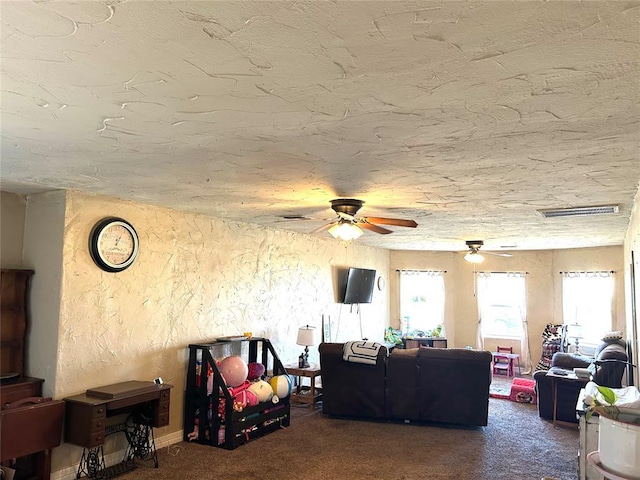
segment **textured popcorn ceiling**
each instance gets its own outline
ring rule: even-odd
[[[397,228],[387,237],[368,232],[357,242],[388,248],[462,250],[466,239],[484,239],[487,248],[506,246],[531,249],[621,244],[640,177],[638,148],[640,109],[640,1],[462,2],[179,1],[175,2],[124,1],[38,2],[3,0],[0,12],[2,27],[2,148],[1,189],[21,194],[55,188],[84,191],[301,232],[310,232],[333,216],[328,202],[335,197],[356,197],[366,202],[360,214],[416,219],[418,229]],[[619,215],[566,219],[543,219],[534,212],[540,208],[579,206],[619,202]],[[284,215],[301,215],[309,220],[285,221]]]

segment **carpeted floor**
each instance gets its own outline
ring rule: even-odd
[[[407,480],[430,479],[442,480],[465,479],[482,480],[505,479],[523,479],[540,480],[544,475],[563,480],[577,480],[578,429],[553,428],[552,424],[539,418],[535,406],[491,398],[489,405],[489,426],[479,428],[462,428],[340,419],[325,417],[318,408],[314,413],[305,407],[292,407],[292,426],[255,440],[232,451],[191,443],[182,442],[162,449],[159,454],[160,468],[155,470],[149,462],[142,462],[138,470],[117,478],[123,480],[253,480],[287,480],[302,478],[306,480],[363,479]]]

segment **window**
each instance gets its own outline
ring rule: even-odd
[[[478,276],[478,307],[480,318],[481,332],[484,337],[513,338],[521,339],[523,334],[523,324],[526,320],[526,304],[525,275],[521,273],[490,273],[480,272]]]
[[[418,331],[425,332],[430,332],[442,327],[444,320],[444,271],[400,271],[400,305],[401,329],[404,334],[411,333]]]
[[[568,330],[569,341],[572,340],[571,330],[580,332],[583,337],[578,339],[580,344],[595,346],[599,344],[602,336],[612,330],[613,288],[613,272],[564,272],[562,287],[563,309],[563,319],[565,324],[569,325]],[[582,329],[572,329],[571,325],[582,325]]]

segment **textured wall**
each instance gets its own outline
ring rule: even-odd
[[[5,268],[22,268],[22,251],[25,219],[26,201],[24,197],[10,193],[4,192],[0,192],[0,267]]]
[[[533,364],[539,360],[541,353],[540,335],[545,325],[550,322],[562,323],[561,277],[559,270],[585,270],[592,269],[616,271],[616,289],[614,321],[614,328],[624,330],[623,247],[619,246],[579,249],[532,251],[517,251],[509,258],[485,255],[485,261],[476,268],[483,271],[526,271],[527,296],[530,348]],[[472,264],[466,262],[461,254],[448,252],[392,251],[390,255],[390,267],[391,273],[390,290],[396,292],[398,280],[397,269],[423,269],[446,270],[445,279],[445,331],[452,347],[476,346],[477,308]],[[514,347],[514,351],[520,351],[519,342],[508,342],[498,339],[489,339],[485,344],[485,349],[492,350],[497,344]],[[398,327],[400,318],[398,300],[392,294],[391,303],[391,324]]]
[[[298,326],[308,324],[320,326],[322,314],[331,317],[339,340],[361,338],[357,314],[334,302],[333,269],[342,266],[359,266],[373,268],[387,275],[389,251],[354,245],[346,245],[333,240],[212,219],[208,217],[70,192],[67,198],[57,375],[54,395],[59,398],[79,393],[91,387],[133,379],[150,380],[159,376],[173,385],[170,426],[156,433],[160,435],[181,429],[187,345],[247,331],[270,338],[283,361],[294,362],[302,349],[295,342]],[[111,215],[121,216],[133,224],[140,236],[140,252],[137,260],[129,269],[117,274],[103,272],[93,262],[87,250],[87,240],[92,227],[98,220]],[[381,338],[388,321],[388,292],[376,291],[373,304],[361,306],[365,337]],[[55,469],[77,464],[80,450],[66,445],[54,451]],[[317,349],[312,349],[311,361],[317,360]]]
[[[66,195],[64,190],[28,196],[24,246],[24,265],[35,271],[31,285],[30,298],[31,326],[27,339],[27,371],[32,376],[44,379],[43,392],[46,396],[54,396],[55,390],[58,341],[59,316],[61,301],[61,281],[63,274],[63,250]]]

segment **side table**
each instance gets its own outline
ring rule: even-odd
[[[297,386],[291,397],[292,402],[296,403],[309,404],[311,410],[315,410],[315,406],[322,398],[321,388],[316,386],[316,379],[320,376],[321,372],[320,366],[317,364],[311,364],[309,367],[305,368],[298,367],[297,365],[285,365],[285,368],[289,374],[297,376]],[[310,386],[302,386],[300,377],[306,377],[310,379]]]
[[[577,424],[565,421],[557,420],[557,390],[558,388],[557,383],[558,379],[562,379],[574,382],[579,382],[586,384],[588,380],[579,379],[575,373],[571,371],[559,369],[554,370],[550,370],[546,373],[546,377],[550,377],[551,381],[553,401],[553,414],[552,418],[554,428],[558,425],[563,426],[567,426],[572,428],[576,428]]]

